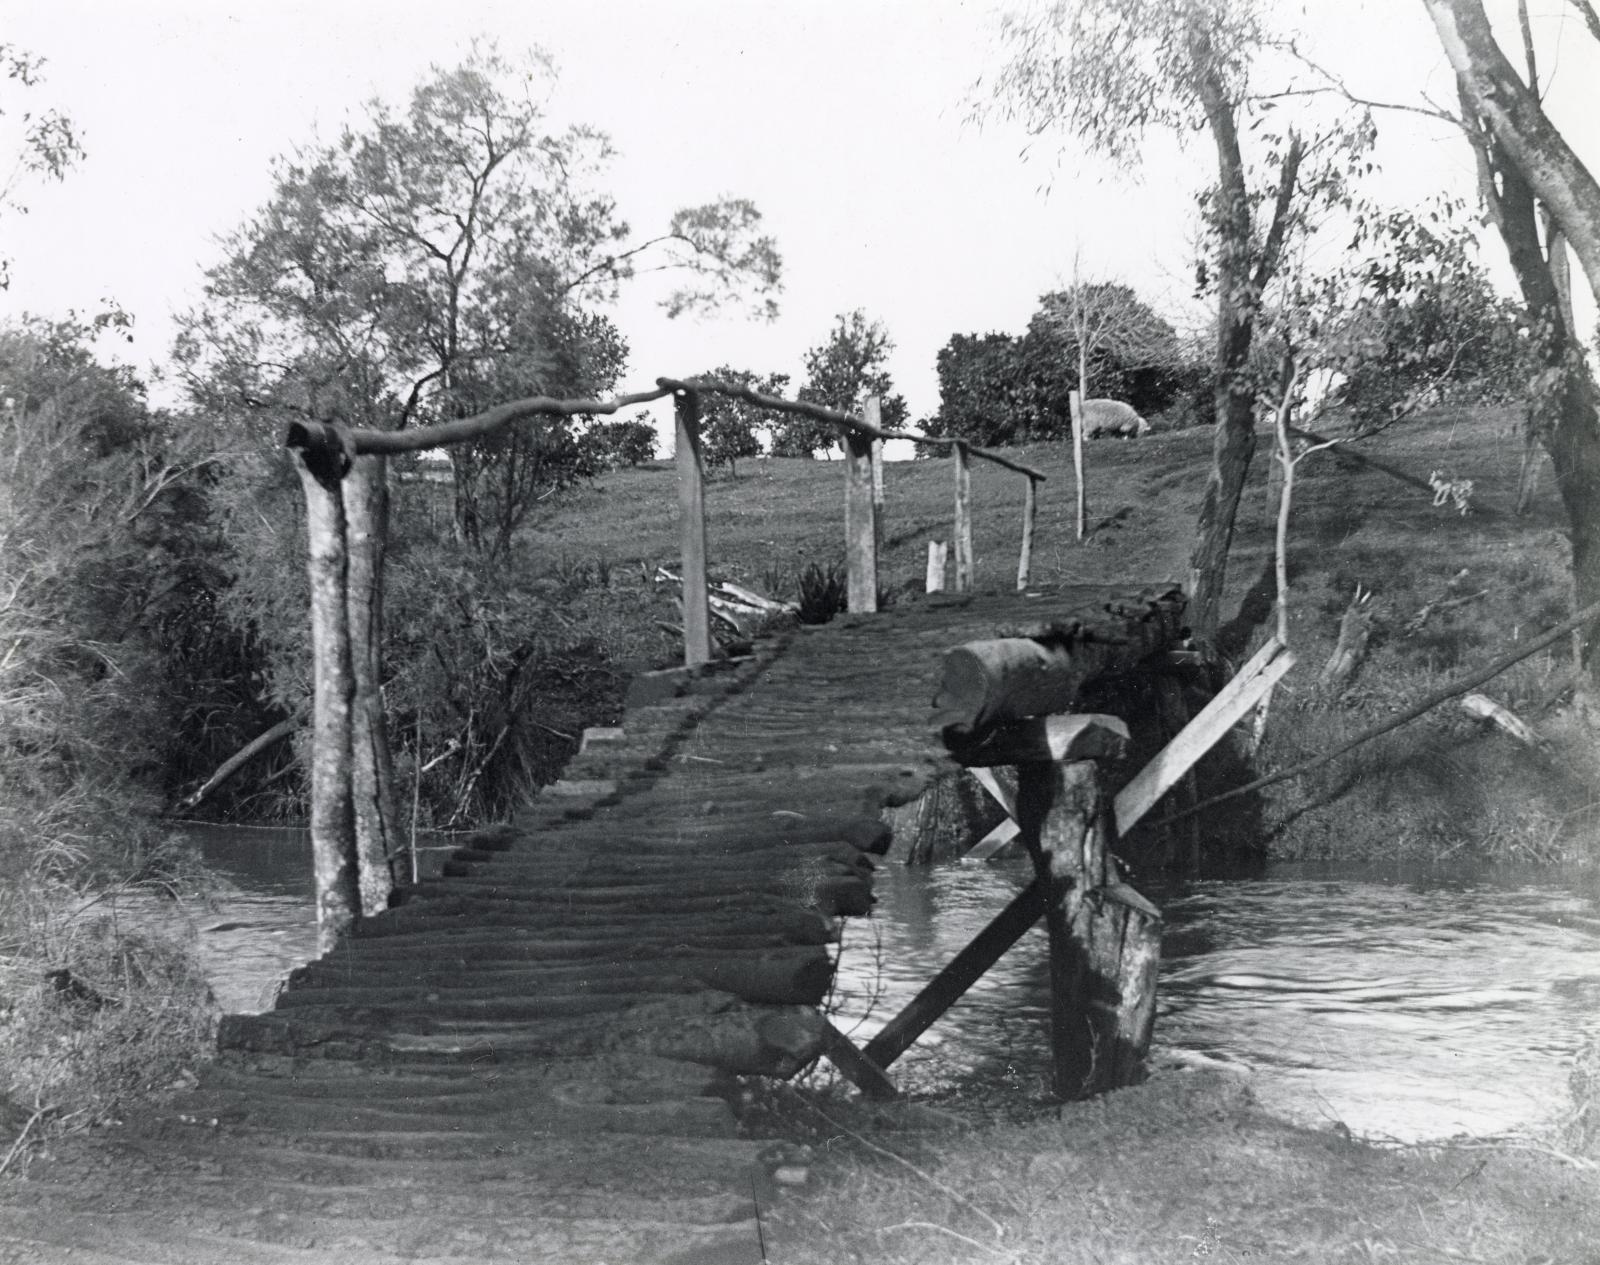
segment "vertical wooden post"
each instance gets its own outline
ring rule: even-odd
[[[955,471],[955,577],[954,590],[961,593],[971,592],[973,584],[973,548],[971,506],[970,457],[965,443],[957,440],[954,445]]]
[[[1069,392],[1069,404],[1076,488],[1075,531],[1076,539],[1081,541],[1086,533],[1086,502],[1083,454],[1085,421],[1084,401],[1080,392],[1076,390]]]
[[[845,460],[845,521],[848,609],[854,613],[870,613],[877,611],[877,527],[873,480],[873,439],[865,434],[850,429],[844,436]]]
[[[675,397],[676,439],[676,462],[678,477],[685,662],[690,667],[710,661],[712,657],[706,559],[706,533],[704,491],[704,473],[699,434],[699,396],[686,390]]]
[[[885,522],[885,491],[884,440],[874,439],[871,455],[876,551],[880,564],[884,556]],[[881,408],[879,398],[874,396],[867,399],[865,419],[875,426],[881,425]]]
[[[1088,961],[1071,934],[1088,890],[1102,885],[1105,875],[1105,837],[1096,767],[1091,761],[1059,764],[1040,762],[1018,765],[1018,818],[1022,836],[1044,894],[1044,918],[1048,937],[1051,996],[1052,1085],[1057,1096],[1066,1099],[1084,1096],[1094,1080],[1095,1047],[1088,1017]]]
[[[944,542],[929,541],[928,546],[925,581],[925,592],[930,593],[944,592],[945,587],[945,574],[948,557],[948,545]]]
[[[1053,1090],[1061,1098],[1077,1098],[1136,1081],[1152,1032],[1161,922],[1159,912],[1134,890],[1115,882],[1109,851],[1112,830],[1108,799],[1103,794],[1095,761],[1033,762],[1018,766],[1017,818],[1043,897],[1050,956]]]
[[[885,508],[886,498],[885,491],[884,442],[881,438],[873,441],[871,454],[874,508],[874,520],[876,536],[876,553],[881,565],[885,550]]]
[[[348,541],[347,623],[352,674],[351,785],[355,848],[362,914],[370,916],[387,908],[395,880],[395,865],[402,847],[394,797],[393,772],[382,693],[383,577],[387,524],[386,458],[378,454],[356,457],[341,489]]]
[[[1186,729],[1191,719],[1188,706],[1184,699],[1181,685],[1174,677],[1162,675],[1156,678],[1156,696],[1158,712],[1169,743]],[[1168,862],[1178,861],[1185,872],[1191,875],[1198,873],[1201,859],[1201,843],[1198,816],[1190,815],[1168,827]],[[1175,788],[1173,807],[1182,810],[1192,808],[1198,801],[1198,792],[1193,768],[1186,771]]]
[[[319,477],[310,465],[322,466],[305,448],[291,447],[306,500],[314,692],[310,811],[319,953],[330,952],[359,915],[351,789],[351,716],[352,684],[346,601],[347,566],[346,525],[338,480],[342,472]]]
[[[1028,587],[1031,575],[1031,565],[1037,508],[1037,482],[1031,475],[1026,478],[1025,502],[1017,582],[1017,588],[1020,592]]]

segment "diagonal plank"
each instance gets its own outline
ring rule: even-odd
[[[1008,904],[1006,908],[917,994],[861,1051],[877,1068],[886,1069],[1011,947],[1044,915],[1044,894],[1036,879]]]
[[[1007,817],[963,855],[963,859],[988,860],[1020,833],[1020,827],[1015,820],[1016,810],[1014,799],[998,781],[991,769],[980,767],[970,770],[976,779],[1007,813]]]
[[[1198,715],[1117,795],[1115,802],[1116,831],[1119,837],[1128,831],[1224,736],[1295,663],[1294,654],[1274,637],[1236,674]]]

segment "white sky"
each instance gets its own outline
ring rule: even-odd
[[[641,234],[658,229],[674,208],[728,192],[757,202],[784,256],[786,289],[778,322],[666,320],[644,288],[631,292],[613,314],[633,347],[624,389],[725,364],[799,374],[804,349],[823,340],[836,314],[859,306],[886,324],[898,347],[889,367],[917,419],[938,407],[934,356],[954,332],[1021,331],[1043,292],[1068,280],[1080,250],[1085,276],[1127,281],[1168,316],[1180,317],[1190,288],[1193,197],[1211,156],[1201,135],[1186,156],[1164,141],[1137,179],[1070,157],[1059,172],[1047,160],[1020,160],[1024,139],[1014,128],[968,122],[973,83],[999,65],[989,0],[451,0],[0,0],[0,38],[48,58],[47,83],[27,101],[61,106],[80,126],[89,157],[61,184],[24,189],[31,214],[0,217],[0,248],[13,259],[13,288],[0,296],[0,315],[92,311],[109,296],[136,315],[136,342],[122,354],[142,367],[162,362],[171,339],[170,315],[194,302],[218,235],[235,227],[270,195],[269,160],[322,133],[327,139],[375,93],[399,102],[433,63],[453,63],[474,35],[493,35],[507,54],[536,43],[554,54],[562,75],[552,112],[609,131],[620,153],[610,181],[624,214]],[[1419,0],[1308,0],[1321,55],[1370,93],[1413,100],[1424,86],[1448,104],[1454,92]],[[1412,200],[1442,183],[1470,192],[1466,146],[1436,126],[1388,117],[1381,157],[1394,197]],[[1542,37],[1566,59],[1545,58],[1559,91],[1592,93],[1597,58],[1561,0],[1534,0]],[[1586,139],[1574,134],[1579,109],[1553,109],[1569,136],[1594,151],[1596,111],[1589,100]]]

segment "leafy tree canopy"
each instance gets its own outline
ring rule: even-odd
[[[19,185],[34,177],[59,180],[84,154],[78,130],[70,118],[54,108],[41,109],[18,104],[13,98],[16,89],[32,90],[42,82],[41,72],[46,60],[10,44],[0,42],[0,70],[13,89],[0,95],[0,185],[0,208],[24,214],[28,208],[18,199]],[[10,260],[0,255],[0,289],[8,288]]]
[[[891,376],[884,365],[895,346],[882,322],[868,318],[862,309],[839,315],[827,340],[807,351],[803,360],[807,377],[797,393],[798,400],[857,414],[868,396],[878,396],[881,402],[881,422],[887,428],[901,428],[909,413],[903,397],[894,392]],[[832,426],[801,417],[787,417],[773,430],[775,455],[813,457],[819,452],[826,452],[839,443],[839,432]]]
[[[739,398],[706,391],[701,394],[701,430],[703,457],[710,467],[725,465],[734,471],[737,458],[757,456],[761,451],[760,432],[774,431],[788,420],[785,415],[766,410]],[[757,374],[751,371],[723,366],[697,376],[747,388],[765,395],[784,397],[788,390],[790,376],[783,373]]]
[[[752,204],[731,198],[679,211],[662,234],[637,239],[602,182],[612,151],[606,136],[588,127],[554,128],[542,103],[555,72],[546,57],[515,65],[486,45],[452,69],[435,69],[402,111],[377,101],[332,144],[310,146],[278,165],[273,196],[259,213],[226,241],[223,261],[209,271],[205,302],[184,319],[177,352],[195,401],[220,421],[246,422],[274,443],[288,415],[333,416],[363,427],[398,428],[470,415],[496,403],[531,394],[593,396],[610,391],[626,362],[627,343],[602,309],[622,282],[646,271],[676,280],[663,302],[670,314],[747,299],[768,316],[779,284],[779,257]],[[463,540],[502,549],[532,504],[571,473],[558,459],[560,422],[532,421],[451,453],[458,531]]]
[[[1080,369],[1087,364],[1090,395],[1125,400],[1142,413],[1156,413],[1169,406],[1184,384],[1186,356],[1171,325],[1121,283],[1089,283],[1045,294],[1024,335],[954,335],[937,356],[942,404],[934,424],[938,430],[982,443],[999,445],[1070,436],[1070,392],[1080,389]]]

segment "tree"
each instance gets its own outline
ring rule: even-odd
[[[404,113],[373,101],[363,124],[346,127],[335,143],[306,149],[278,167],[275,192],[261,213],[226,241],[224,261],[209,271],[206,303],[185,318],[179,354],[196,401],[221,419],[252,419],[277,435],[289,419],[335,417],[354,424],[392,429],[470,415],[503,400],[533,394],[600,396],[612,389],[628,351],[616,326],[599,309],[625,280],[647,271],[678,280],[662,302],[671,315],[747,298],[768,316],[779,284],[779,257],[752,204],[733,198],[678,211],[662,234],[638,241],[599,182],[612,152],[605,136],[584,126],[552,131],[536,91],[555,73],[545,57],[519,68],[490,48],[476,48],[459,67],[437,70],[415,90]],[[463,543],[502,552],[532,506],[572,477],[554,422],[519,426],[451,452],[456,526]]]
[[[84,154],[77,130],[71,119],[54,108],[21,110],[0,96],[0,162],[9,162],[9,168],[0,177],[0,208],[24,214],[28,208],[17,200],[19,185],[32,176],[60,180]],[[0,43],[0,69],[8,81],[26,91],[39,86],[45,60],[7,43]],[[10,258],[0,257],[0,289],[9,288]]]
[[[714,392],[703,392],[701,396],[701,433],[703,458],[711,468],[726,464],[735,475],[737,458],[760,455],[759,432],[775,430],[786,421],[784,416],[758,407],[744,400]],[[698,376],[706,379],[744,387],[765,395],[782,397],[788,392],[789,374],[773,373],[761,376],[749,371],[724,366]]]
[[[1367,252],[1356,267],[1323,274],[1328,299],[1318,304],[1314,320],[1323,352],[1315,366],[1331,379],[1334,398],[1347,407],[1362,434],[1380,430],[1410,414],[1421,402],[1436,403],[1449,399],[1503,400],[1515,391],[1515,383],[1526,376],[1521,314],[1514,304],[1496,294],[1479,259],[1475,224],[1469,224],[1460,200],[1442,199],[1420,209],[1364,210],[1357,215],[1352,249]],[[1296,336],[1291,341],[1304,348],[1308,337]]]
[[[208,460],[197,453],[197,437],[149,410],[142,383],[127,369],[102,366],[88,350],[100,327],[95,322],[34,320],[0,327],[0,646],[0,851],[25,850],[5,861],[10,874],[76,857],[87,866],[103,862],[125,845],[114,838],[135,805],[152,810],[165,788],[163,772],[184,686],[166,652],[165,639],[195,590],[210,584],[210,540],[196,483]],[[107,845],[97,857],[78,850],[77,839]]]
[[[1047,428],[1040,428],[1034,408],[1034,393],[1024,367],[1021,340],[1005,333],[953,335],[935,357],[940,390],[940,409],[929,425],[938,433],[964,438],[981,445],[1006,445],[1047,436]]]
[[[996,85],[997,105],[1036,133],[1062,127],[1118,163],[1132,164],[1151,126],[1182,133],[1203,125],[1210,133],[1216,156],[1217,183],[1201,197],[1210,257],[1199,267],[1199,280],[1218,302],[1214,389],[1217,418],[1212,464],[1200,510],[1189,575],[1191,625],[1202,640],[1215,636],[1236,513],[1255,445],[1255,387],[1250,374],[1250,349],[1264,295],[1277,274],[1287,243],[1305,222],[1307,202],[1339,196],[1337,156],[1359,148],[1366,130],[1345,130],[1331,139],[1329,162],[1313,172],[1307,156],[1323,145],[1291,125],[1277,130],[1252,104],[1250,64],[1275,42],[1262,0],[1057,0],[1006,22],[1002,32],[1011,52]],[[1246,161],[1242,133],[1260,138],[1264,169],[1256,174]]]
[[[586,436],[597,449],[604,464],[610,468],[641,465],[656,459],[657,435],[654,425],[647,421],[630,420],[598,423],[590,429]]]
[[[798,400],[855,414],[869,395],[880,397],[882,426],[893,430],[904,425],[908,411],[903,397],[893,392],[892,380],[884,365],[894,346],[883,323],[868,318],[863,310],[859,309],[838,316],[827,340],[809,349],[803,358],[807,377],[797,393]],[[787,417],[773,428],[773,454],[811,458],[834,447],[840,440],[836,429],[828,424],[800,417]]]
[[[322,599],[314,656],[333,693],[354,689],[351,717],[376,713],[376,665],[382,639],[383,469],[372,463],[372,531],[355,527],[367,497],[327,468],[303,481],[304,500],[277,444],[289,422],[318,429],[325,420],[388,430],[472,415],[500,402],[535,394],[603,396],[621,372],[628,348],[602,307],[628,278],[651,271],[676,282],[662,302],[669,315],[746,299],[770,316],[780,273],[777,252],[752,204],[734,198],[680,210],[654,238],[636,239],[599,181],[611,152],[605,136],[582,126],[552,132],[536,92],[552,73],[546,58],[519,68],[488,48],[475,48],[459,67],[434,70],[401,112],[375,101],[362,122],[278,165],[274,193],[261,213],[225,242],[225,259],[209,272],[205,303],[185,318],[177,353],[196,404],[239,437],[241,475],[224,490],[243,520],[269,523],[240,536],[232,597],[236,620],[273,642],[274,692],[292,713],[303,704],[308,686],[303,635],[309,581]],[[412,670],[458,627],[470,662],[439,684],[459,736],[452,821],[477,802],[491,761],[515,753],[512,736],[528,701],[539,638],[526,632],[508,648],[499,616],[514,603],[506,561],[517,526],[553,491],[598,469],[599,451],[583,420],[526,423],[449,451],[454,539],[485,562],[436,570],[431,591],[400,585],[413,601],[456,600],[447,623],[433,622],[396,673]],[[351,777],[313,777],[313,843],[332,936],[351,911],[342,878],[345,809],[321,802],[319,787],[351,786]],[[275,556],[305,529],[313,539],[316,565],[308,578]],[[286,519],[298,501],[314,511],[303,529]],[[424,625],[416,610],[402,610],[404,636]],[[335,538],[352,546],[344,565],[327,546]],[[351,727],[317,718],[318,731],[349,733]],[[413,537],[428,540],[432,523],[411,521]],[[335,624],[358,643],[339,650]],[[363,903],[372,908],[378,887],[363,884]],[[367,744],[357,730],[355,758],[366,759]],[[402,570],[410,540],[392,550]],[[417,717],[436,700],[414,699]],[[380,846],[361,856],[394,855]]]
[[[1480,193],[1507,249],[1530,319],[1541,368],[1529,385],[1533,427],[1550,454],[1571,528],[1576,605],[1581,609],[1600,599],[1600,430],[1594,390],[1560,290],[1567,244],[1571,245],[1596,296],[1600,298],[1600,186],[1543,109],[1538,96],[1526,9],[1521,12],[1530,82],[1523,82],[1498,44],[1479,0],[1423,0],[1457,77],[1463,121],[1479,165]],[[1600,686],[1600,657],[1593,653],[1597,629],[1588,629],[1582,654],[1591,692]],[[1587,0],[1574,0],[1591,34],[1600,40],[1600,20]],[[1542,206],[1561,235],[1541,243],[1539,213]]]
[[[1131,397],[1133,374],[1149,379],[1159,372],[1173,370],[1179,362],[1177,334],[1124,284],[1085,281],[1075,260],[1073,284],[1064,291],[1045,296],[1029,331],[1036,325],[1071,350],[1075,360],[1076,389],[1082,399],[1111,396],[1139,408]],[[1076,491],[1075,534],[1081,541],[1087,530],[1087,513],[1081,415],[1071,420]],[[1091,393],[1091,382],[1100,389]]]

